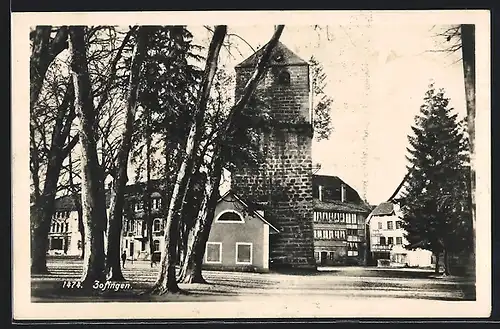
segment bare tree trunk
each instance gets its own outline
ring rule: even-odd
[[[438,252],[434,252],[435,259],[436,261],[434,270],[436,274],[439,274],[439,267],[440,267],[439,263],[440,253]]]
[[[74,137],[65,147],[65,142],[69,136],[72,122],[75,116],[75,114],[70,104],[73,96],[72,88],[68,87],[63,101],[58,110],[58,114],[54,124],[45,177],[43,192],[35,202],[34,210],[30,213],[31,227],[31,270],[32,274],[47,273],[46,259],[46,255],[48,247],[48,235],[54,211],[54,204],[60,173],[64,159],[65,159],[79,140]]]
[[[146,233],[148,240],[149,244],[150,262],[150,267],[152,267],[154,262],[153,256],[154,250],[154,246],[152,232],[152,223],[151,196],[151,133],[150,124],[151,126],[150,117],[150,110],[151,109],[147,108],[146,118],[147,122],[146,143],[146,206],[146,216],[147,214],[146,223]]]
[[[145,27],[141,27],[138,31],[137,43],[134,48],[131,65],[128,92],[126,119],[125,129],[123,132],[122,140],[118,154],[116,178],[113,185],[113,191],[110,204],[110,217],[108,223],[108,233],[106,263],[106,279],[114,281],[123,281],[124,279],[121,269],[120,254],[120,242],[123,218],[124,196],[127,179],[127,172],[129,155],[132,145],[133,124],[135,119],[137,103],[140,70],[145,55],[147,32]]]
[[[208,177],[206,175],[200,182],[200,169],[207,151],[202,149],[200,154],[195,161],[195,164],[193,170],[193,176],[196,172],[197,180],[190,179],[189,186],[185,191],[183,204],[182,213],[182,219],[181,228],[179,234],[179,263],[182,269],[184,259],[186,258],[190,233],[194,226],[200,212],[201,203],[198,203],[197,198],[194,194],[198,184],[205,185],[210,182],[207,181]],[[195,220],[190,220],[193,216],[193,209],[198,209]],[[203,201],[204,191],[201,191]],[[187,192],[191,191],[191,193]]]
[[[47,171],[43,193],[37,201],[31,214],[32,233],[31,246],[31,274],[39,274],[48,273],[46,261],[46,255],[48,248],[48,235],[53,214],[54,214],[54,204],[57,188],[57,184],[61,167],[56,164],[52,164]]]
[[[82,260],[84,257],[84,240],[85,240],[83,220],[81,200],[81,194],[80,196],[77,188],[74,183],[73,168],[73,164],[72,162],[71,151],[68,156],[69,163],[68,167],[69,175],[69,180],[71,195],[77,211],[78,223],[78,230],[81,236],[81,247],[82,251],[81,256]]]
[[[444,260],[443,258],[444,266],[444,273],[443,273],[445,276],[450,274],[449,254],[447,249],[444,249]]]
[[[192,230],[192,237],[188,245],[180,275],[179,282],[188,283],[207,283],[202,275],[202,264],[206,246],[215,214],[215,210],[219,196],[219,187],[222,174],[222,160],[218,154],[215,154],[214,160],[214,164],[210,178],[206,185],[203,202],[201,206],[194,226]]]
[[[103,281],[105,277],[104,237],[106,213],[104,184],[100,165],[98,160],[95,126],[96,114],[94,109],[90,78],[88,72],[85,39],[85,26],[72,26],[69,28],[71,61],[70,67],[75,91],[75,108],[79,121],[79,132],[81,149],[82,181],[81,193],[82,197],[82,212],[84,221],[85,243],[84,241],[85,253],[82,279],[84,287],[91,287],[95,281]]]
[[[176,275],[177,243],[180,217],[182,209],[182,202],[184,199],[185,190],[189,184],[189,175],[191,174],[200,139],[206,104],[208,100],[214,76],[217,68],[219,54],[227,31],[227,26],[216,26],[214,33],[209,49],[201,86],[200,96],[197,103],[194,122],[191,126],[186,143],[186,152],[185,156],[182,160],[172,194],[166,220],[166,226],[164,239],[165,243],[165,247],[162,253],[160,272],[157,280],[151,292],[159,295],[169,292],[179,292]]]
[[[476,114],[475,93],[476,95],[475,86],[475,25],[465,24],[461,26],[462,52],[462,56],[467,113],[467,124],[469,137],[470,153],[471,179],[471,189],[470,193],[471,201],[472,231],[472,245],[469,266],[470,274],[475,277],[476,259],[476,248],[475,244],[476,238],[476,203],[475,198],[476,184],[475,163],[476,165],[475,142],[475,120]]]
[[[82,249],[81,255],[81,259],[84,259],[85,255],[85,232],[83,218],[83,212],[81,202],[81,196],[79,196],[75,194],[73,194],[73,196],[75,200],[75,205],[77,209],[78,223],[78,229],[80,233],[81,237],[81,251]]]

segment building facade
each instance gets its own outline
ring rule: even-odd
[[[269,123],[271,127],[262,131],[262,149],[266,162],[259,168],[239,168],[231,173],[231,188],[238,194],[254,203],[266,203],[273,221],[280,228],[280,233],[272,236],[270,243],[270,258],[273,267],[288,267],[315,268],[314,251],[312,183],[312,162],[311,147],[313,134],[311,109],[309,65],[279,41],[272,54],[269,69],[257,86],[257,93],[267,95],[266,102],[272,119]],[[236,100],[241,95],[246,83],[252,74],[263,48],[236,66]]]
[[[265,219],[265,212],[251,209],[246,201],[229,190],[220,198],[216,208],[214,221],[211,228],[210,233],[205,252],[203,267],[207,269],[217,269],[239,271],[264,272],[269,271],[269,244],[270,236],[278,234],[279,230]]]
[[[364,265],[366,256],[365,221],[370,211],[369,206],[361,199],[356,191],[338,177],[334,176],[314,175],[313,180],[314,214],[313,220],[314,226],[314,245],[315,259],[318,266],[343,265]]]
[[[151,258],[150,243],[147,233],[148,212],[145,206],[145,183],[140,183],[126,186],[122,229],[121,252],[125,251],[128,260],[147,260]],[[82,236],[80,231],[77,207],[72,196],[64,196],[56,199],[55,204],[55,210],[48,237],[49,241],[48,255],[55,255],[78,256],[82,255]],[[166,192],[159,181],[152,181],[151,193],[150,197],[151,203],[152,236],[153,250],[153,257],[159,261],[161,251],[164,245],[164,221]],[[110,194],[106,190],[106,207],[109,214]]]
[[[369,235],[369,265],[376,265],[422,267],[428,267],[432,266],[432,252],[418,248],[414,250],[408,250],[404,248],[409,244],[405,237],[406,233],[402,226],[400,209],[397,203],[389,201],[380,204],[373,210],[368,219]]]
[[[56,204],[56,210],[53,216],[48,237],[48,255],[58,255],[79,256],[82,252],[81,234],[78,228],[78,216],[77,212],[65,207],[57,207],[57,201]]]

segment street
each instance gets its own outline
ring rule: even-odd
[[[320,268],[317,273],[306,274],[268,273],[264,274],[232,272],[204,271],[203,275],[209,284],[179,284],[188,294],[177,296],[151,296],[142,293],[153,284],[156,278],[158,266],[151,268],[148,261],[127,262],[123,272],[125,278],[130,284],[130,289],[111,291],[93,296],[75,294],[69,289],[61,288],[63,281],[78,280],[81,274],[81,260],[57,258],[51,258],[48,262],[50,274],[32,276],[32,302],[59,302],[63,300],[84,302],[89,301],[172,301],[230,301],[249,300],[272,297],[289,298],[326,298],[330,299],[383,298],[418,299],[450,301],[475,300],[475,283],[464,278],[436,276],[431,270],[405,269],[387,269],[367,267],[342,267]]]

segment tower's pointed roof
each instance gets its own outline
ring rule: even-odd
[[[282,43],[278,41],[278,42],[272,53],[271,57],[270,66],[299,65],[308,65],[308,63],[302,59],[293,52]],[[264,49],[264,46],[249,57],[236,66],[236,68],[247,67],[254,67],[257,63],[258,60]]]

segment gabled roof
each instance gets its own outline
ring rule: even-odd
[[[278,41],[278,42],[271,55],[271,59],[269,65],[270,66],[308,65],[308,63],[302,59],[293,52],[282,43]],[[265,47],[263,46],[253,54],[249,57],[236,66],[236,68],[249,67],[254,67],[257,63]],[[278,60],[277,55],[281,55],[282,60]]]
[[[334,211],[345,212],[360,213],[364,213],[368,214],[371,210],[369,208],[363,205],[357,204],[350,202],[344,202],[336,200],[331,200],[321,201],[317,199],[313,199],[313,207],[315,211]]]
[[[313,174],[312,179],[312,184],[314,189],[318,186],[322,186],[328,189],[340,189],[342,185],[344,185],[347,193],[346,202],[351,204],[361,206],[364,210],[364,208],[368,209],[368,213],[371,210],[369,205],[361,198],[358,192],[343,180],[337,176],[331,175],[321,175]]]
[[[383,202],[377,206],[372,212],[371,215],[374,216],[390,216],[394,214],[394,204],[391,202]]]
[[[240,197],[230,189],[224,193],[219,199],[218,202],[225,201],[226,201],[225,198],[230,195],[232,196],[246,208],[251,212],[251,214],[263,221],[265,223],[269,225],[275,232],[279,232],[279,230],[254,209],[255,209],[255,207],[251,207],[249,202],[247,202]]]

